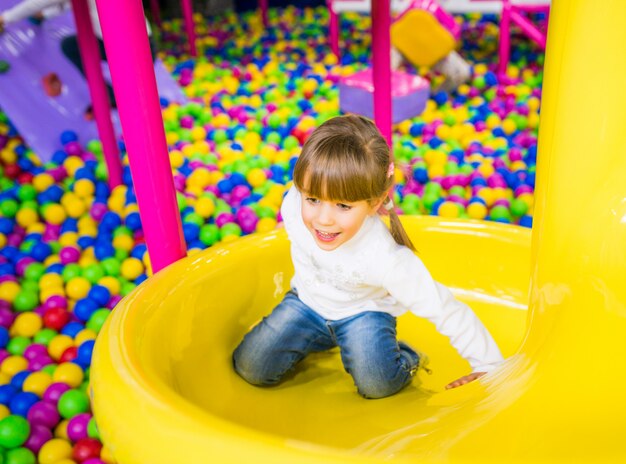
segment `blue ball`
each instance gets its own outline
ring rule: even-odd
[[[52,252],[50,245],[44,242],[38,242],[31,248],[30,252],[30,256],[34,259],[42,263]]]
[[[107,211],[103,216],[101,220],[101,225],[103,225],[105,229],[112,231],[114,230],[122,224],[122,221],[119,215],[111,211]]]
[[[60,165],[64,162],[67,157],[68,156],[66,152],[62,150],[57,150],[52,156],[51,161],[55,164]]]
[[[74,307],[73,312],[76,317],[81,321],[85,322],[88,321],[92,314],[99,308],[97,303],[93,300],[89,298],[84,298],[77,301]]]
[[[94,246],[94,253],[97,259],[101,261],[107,258],[115,256],[115,249],[111,243],[106,241],[104,242],[97,242]]]
[[[82,364],[88,365],[90,364],[94,346],[94,340],[87,340],[80,345],[77,351],[77,360]]]
[[[15,374],[9,383],[18,389],[22,389],[22,386],[25,380],[31,373],[30,371],[26,370],[25,370]]]
[[[521,217],[519,221],[519,225],[524,227],[531,228],[533,223],[533,217],[531,216],[525,215]]]
[[[14,396],[18,393],[19,389],[14,386],[9,384],[5,384],[0,386],[0,404],[8,406]]]
[[[200,229],[198,225],[194,223],[184,223],[183,226],[183,232],[185,239],[186,242],[188,243],[198,239],[199,235]]]
[[[0,326],[0,348],[5,348],[7,345],[10,339],[9,332],[5,327]]]
[[[78,136],[76,132],[70,130],[66,130],[61,133],[60,140],[63,145],[67,144],[68,143],[78,141]]]
[[[131,212],[131,213],[127,215],[125,219],[125,223],[128,228],[133,231],[137,231],[138,230],[142,227],[140,215],[138,212]]]
[[[426,168],[420,167],[413,171],[413,179],[418,182],[422,184],[426,184],[428,182],[429,178],[428,173]]]
[[[79,322],[73,321],[74,322],[70,322],[63,327],[61,331],[61,334],[69,336],[73,338],[80,332],[84,329],[84,325]]]
[[[9,408],[12,414],[19,415],[23,417],[26,417],[31,407],[36,403],[40,401],[39,395],[31,392],[19,392],[12,398],[9,404]]]
[[[111,293],[110,293],[109,289],[104,286],[100,285],[95,285],[91,287],[88,293],[88,298],[92,299],[98,306],[105,306],[109,301],[111,297]]]
[[[135,245],[131,252],[131,257],[133,257],[141,260],[144,256],[147,251],[147,246],[144,244],[137,244],[139,245]]]
[[[14,220],[8,218],[2,217],[0,217],[0,233],[7,235],[13,232],[14,224],[15,224]]]

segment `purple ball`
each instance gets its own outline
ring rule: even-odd
[[[10,356],[9,352],[5,349],[0,349],[0,364],[8,357]]]
[[[194,124],[194,120],[192,116],[187,115],[182,117],[181,117],[179,122],[181,127],[184,128],[188,129],[192,128]]]
[[[80,156],[83,152],[83,150],[79,142],[75,141],[71,141],[73,142],[69,142],[65,145],[64,149],[68,155],[69,156]]]
[[[240,226],[241,226],[242,232],[247,234],[255,231],[259,219],[256,217],[247,217],[243,220],[238,221]]]
[[[10,309],[10,303],[0,299],[0,326],[4,327],[8,329],[11,327],[16,316]]]
[[[80,252],[77,248],[70,246],[66,246],[60,250],[59,255],[62,264],[67,265],[65,264],[73,263],[77,262],[80,258]]]
[[[113,295],[110,299],[106,306],[109,309],[113,309],[122,299],[123,298],[119,295]]]
[[[67,391],[71,389],[69,385],[62,383],[53,383],[48,387],[44,393],[43,398],[44,401],[49,402],[56,406],[60,397]]]
[[[15,267],[17,275],[23,276],[26,269],[29,265],[35,262],[36,262],[36,260],[30,257],[25,257],[23,258],[18,260]]]
[[[249,194],[251,193],[250,188],[244,185],[238,185],[233,188],[233,189],[231,193],[231,201],[235,203],[239,203],[244,199],[251,195]]]
[[[224,224],[229,223],[236,222],[236,218],[235,217],[232,213],[224,212],[217,216],[216,220],[215,221],[216,225],[221,228]]]
[[[47,365],[51,365],[54,361],[47,355],[41,355],[36,357],[29,361],[28,365],[28,369],[32,371],[38,371]]]
[[[108,210],[108,208],[106,204],[98,202],[94,202],[91,207],[90,212],[90,214],[95,221],[100,221],[105,214]]]
[[[31,425],[31,429],[30,434],[27,440],[23,445],[34,453],[37,454],[42,447],[45,443],[53,438],[52,432],[47,428],[41,425]]]
[[[24,350],[23,357],[29,360],[35,359],[36,357],[43,356],[48,356],[48,351],[46,346],[42,344],[35,343],[30,345]]]
[[[44,303],[45,310],[57,308],[61,308],[66,309],[67,307],[67,299],[59,295],[51,295]]]
[[[53,403],[45,401],[39,401],[32,406],[28,412],[27,417],[28,421],[33,425],[39,425],[51,429],[57,425],[60,420],[60,416],[56,406]]]
[[[88,436],[87,430],[88,424],[91,418],[91,414],[86,413],[82,413],[75,416],[68,422],[67,431],[68,437],[73,441],[77,441],[84,438],[87,438]]]
[[[82,462],[82,464],[106,464],[105,462],[98,458],[91,458]]]

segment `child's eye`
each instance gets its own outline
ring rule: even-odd
[[[306,200],[309,203],[313,204],[317,204],[321,201],[319,199],[312,197],[307,197]]]
[[[348,211],[352,209],[352,206],[347,204],[339,203],[337,206],[342,210]]]

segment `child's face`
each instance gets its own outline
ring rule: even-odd
[[[319,199],[302,193],[302,217],[305,225],[312,235],[316,243],[322,250],[331,251],[350,240],[360,229],[366,218],[376,213],[380,203],[372,204],[367,201],[360,201],[349,203]]]

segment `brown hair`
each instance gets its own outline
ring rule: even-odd
[[[293,177],[295,186],[301,191],[316,198],[349,202],[368,201],[372,205],[384,198],[384,205],[392,206],[389,194],[393,184],[393,175],[388,175],[389,167],[392,162],[391,153],[386,141],[372,121],[364,117],[356,115],[346,115],[330,119],[314,130],[304,145],[302,152],[295,166]],[[391,234],[396,242],[415,251],[414,247],[402,225],[393,207],[383,208],[378,212],[389,212]]]

